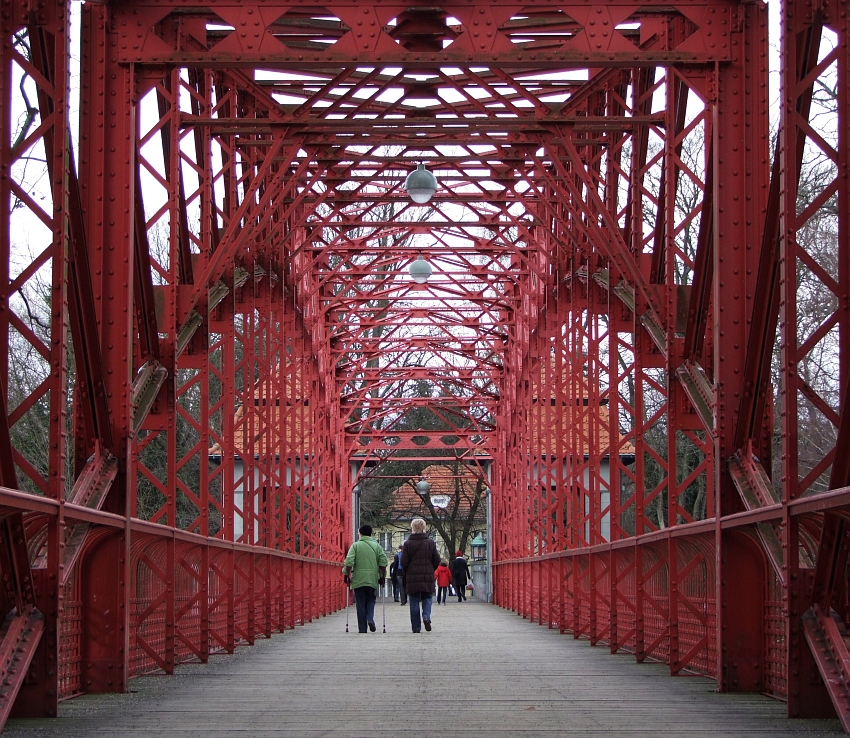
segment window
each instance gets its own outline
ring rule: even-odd
[[[382,548],[386,551],[392,550],[392,532],[382,532],[378,534],[378,541]]]

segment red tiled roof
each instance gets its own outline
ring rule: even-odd
[[[313,410],[303,398],[301,373],[299,369],[299,362],[285,361],[286,369],[282,377],[279,364],[264,381],[258,381],[253,387],[253,392],[245,391],[246,402],[236,408],[234,415],[234,430],[235,450],[257,456],[280,455],[283,449],[294,449],[297,456],[297,449],[308,447],[313,425]],[[217,442],[208,451],[209,455],[222,454],[222,448]]]
[[[610,440],[610,410],[607,404],[590,402],[591,393],[587,378],[581,373],[576,377],[570,372],[566,362],[562,367],[558,388],[567,392],[556,393],[554,380],[558,378],[553,355],[548,364],[550,374],[546,377],[547,361],[540,361],[540,375],[533,389],[532,405],[528,410],[528,421],[531,438],[531,446],[534,451],[549,456],[585,456],[589,454],[608,453]],[[630,455],[636,452],[631,442],[621,442],[618,455]]]
[[[463,485],[457,511],[461,518],[468,516],[478,480],[478,476],[466,466],[460,466],[456,475],[452,468],[445,465],[436,464],[425,468],[423,475],[431,486],[430,496],[443,494],[455,499],[458,484]],[[415,485],[419,480],[413,477],[409,482],[403,483],[393,494],[392,514],[395,519],[408,520],[418,516],[427,517],[430,513],[422,498],[415,492]],[[485,517],[486,513],[482,500],[476,512],[476,519]],[[454,501],[447,510],[454,511]]]

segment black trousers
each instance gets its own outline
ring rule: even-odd
[[[438,603],[442,602],[445,603],[447,597],[448,587],[438,587],[437,598]]]
[[[358,633],[367,633],[367,624],[374,621],[374,614],[377,595],[377,591],[370,586],[365,586],[353,589],[358,623]]]

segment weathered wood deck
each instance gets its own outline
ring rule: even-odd
[[[511,613],[473,600],[434,608],[432,633],[411,634],[406,608],[387,601],[387,635],[381,633],[380,602],[377,613],[377,634],[358,635],[353,607],[350,614],[354,632],[345,633],[345,612],[243,649],[232,656],[216,656],[209,665],[183,665],[175,677],[149,677],[133,681],[131,694],[86,696],[62,704],[58,720],[9,721],[6,731],[9,736],[310,736],[466,736],[504,738],[511,736],[819,736],[842,736],[838,721],[789,721],[784,717],[785,705],[762,696],[715,694],[712,681],[695,677],[670,678],[664,665],[635,663],[630,656],[611,656],[606,650],[524,621]]]

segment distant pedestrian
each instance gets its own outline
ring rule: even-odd
[[[437,604],[446,604],[447,592],[452,580],[451,570],[448,567],[446,559],[441,559],[439,567],[435,570],[435,577],[437,584]]]
[[[403,575],[401,564],[402,545],[399,545],[397,553],[394,555],[392,563],[390,565],[390,575],[393,586],[394,601],[399,602],[403,605],[407,604],[407,598],[405,588],[404,590]]]
[[[359,528],[360,538],[350,548],[344,562],[343,574],[345,583],[353,589],[356,607],[359,633],[367,633],[367,628],[375,633],[374,611],[379,586],[384,585],[388,560],[381,546],[371,537],[372,527],[365,523]]]
[[[431,631],[431,612],[435,581],[435,571],[441,562],[435,543],[425,533],[426,522],[421,518],[413,518],[411,525],[411,535],[403,546],[401,561],[405,588],[409,601],[411,625],[414,633],[420,633],[423,623],[426,631]]]
[[[451,567],[452,577],[452,581],[458,597],[458,602],[466,601],[466,594],[465,594],[467,583],[471,578],[471,574],[467,561],[464,557],[462,551],[458,550]]]

